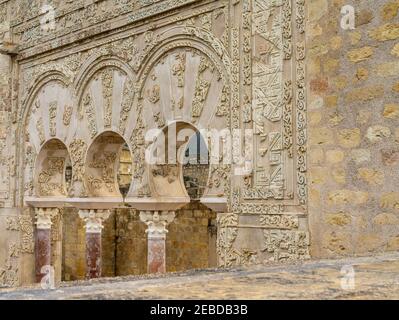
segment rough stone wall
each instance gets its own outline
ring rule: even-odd
[[[171,272],[194,269],[213,267],[217,267],[216,256],[216,234],[212,238],[208,227],[216,218],[216,214],[199,203],[192,203],[176,213],[176,217],[174,221],[169,227],[169,231],[166,243],[166,261],[167,271]]]
[[[117,250],[116,257],[116,274],[119,276],[145,274],[147,271],[147,238],[145,233],[146,225],[140,221],[139,212],[132,210],[120,209],[116,216],[116,226],[117,230],[116,235],[117,236],[116,241]]]
[[[81,280],[85,278],[85,270],[86,266],[85,257],[85,237],[84,224],[74,209],[69,209],[64,211],[63,220],[63,255],[62,278],[65,281]]]
[[[113,212],[108,219],[104,222],[104,229],[102,235],[102,275],[106,277],[112,277],[116,275],[116,261],[115,257],[116,253],[116,236],[117,228],[116,230],[115,212]]]
[[[360,1],[324,0],[309,1],[308,12],[308,59],[307,64],[309,104],[309,155],[310,171],[309,211],[312,257],[333,257],[345,255],[366,254],[399,249],[399,192],[399,132],[398,128],[399,110],[399,18],[398,14],[399,0],[380,1],[364,0]],[[356,11],[356,29],[344,30],[340,27],[341,7],[345,5],[352,5]]]

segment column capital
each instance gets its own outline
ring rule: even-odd
[[[167,227],[174,220],[175,216],[175,211],[140,211],[140,220],[145,223],[149,227],[146,231],[148,238],[156,239],[158,238],[165,239],[168,232]]]
[[[47,230],[51,229],[52,223],[52,218],[58,214],[59,214],[60,210],[57,208],[35,208],[35,212],[36,222],[37,229]]]
[[[79,214],[80,218],[85,222],[86,233],[101,233],[103,228],[104,228],[103,223],[104,221],[108,219],[112,211],[108,210],[102,210],[92,209],[90,210],[79,210]]]

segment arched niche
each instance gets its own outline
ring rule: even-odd
[[[46,142],[57,139],[68,146],[68,137],[70,129],[70,120],[73,116],[74,111],[73,104],[73,99],[70,93],[70,79],[60,71],[52,70],[40,75],[32,84],[31,88],[23,100],[17,134],[19,141],[17,145],[17,151],[20,158],[18,162],[21,165],[17,166],[20,188],[19,199],[22,203],[25,197],[31,198],[37,194],[37,188],[35,188],[37,172],[36,161],[39,154]]]
[[[230,63],[210,45],[196,36],[174,35],[163,35],[162,45],[153,47],[143,61],[142,66],[137,77],[137,90],[136,100],[138,120],[135,126],[130,128],[132,133],[144,132],[139,144],[132,143],[132,148],[140,151],[144,149],[148,152],[153,146],[144,145],[144,135],[153,130],[169,130],[168,126],[175,122],[190,124],[200,129],[209,129],[218,131],[229,130],[232,120],[232,109],[231,81],[229,74]],[[146,163],[146,167],[140,169],[145,173],[133,182],[137,187],[131,188],[128,199],[135,208],[146,210],[172,210],[180,208],[177,204],[191,202],[184,184],[181,167],[170,164],[153,166]],[[230,180],[229,167],[214,165],[207,181],[218,182],[209,184],[204,196],[206,200],[203,204],[211,203],[211,209],[217,207],[217,211],[225,212],[229,196]]]
[[[64,143],[57,139],[51,139],[44,144],[40,151],[35,164],[34,189],[34,195],[37,197],[67,197],[71,185],[72,177],[72,168],[71,161],[68,150]]]
[[[101,134],[95,138],[88,150],[85,163],[85,175],[84,180],[88,197],[112,197],[120,198],[125,196],[124,191],[120,189],[121,173],[121,165],[131,166],[131,152],[124,138],[117,133],[110,131]],[[124,174],[128,175],[131,174],[131,169],[127,169]],[[129,185],[124,189],[129,189]]]
[[[185,148],[182,166],[184,184],[191,201],[199,201],[203,196],[206,191],[210,168],[209,157],[209,152],[207,144],[203,136],[200,132],[196,132],[189,140],[185,147]]]
[[[154,142],[148,144],[146,155],[146,163],[149,185],[151,196],[151,201],[156,202],[159,210],[175,210],[189,203],[192,199],[188,192],[184,174],[187,161],[186,152],[193,140],[196,141],[198,136],[202,136],[200,132],[193,124],[182,121],[171,122],[161,130],[154,130],[153,133],[146,137]],[[205,182],[208,180],[209,170],[207,163],[203,163],[205,166],[203,172]],[[206,148],[206,140],[201,138]],[[205,190],[201,190],[203,195]]]
[[[186,148],[190,140],[198,131],[194,126],[186,122],[179,121],[172,123],[164,128],[156,138],[150,148],[150,153],[147,159],[149,162],[149,178],[151,191],[154,197],[168,197],[185,198],[189,203],[189,196],[185,187],[183,176],[183,170],[182,166],[184,162]]]

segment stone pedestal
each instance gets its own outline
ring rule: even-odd
[[[79,213],[80,218],[84,220],[85,224],[86,234],[86,279],[92,279],[101,277],[102,266],[102,262],[101,258],[102,254],[102,244],[101,238],[103,226],[103,222],[110,216],[110,210],[80,210]]]
[[[148,273],[166,273],[166,236],[168,232],[167,227],[175,218],[175,213],[170,211],[163,212],[155,211],[142,211],[140,214],[141,221],[147,224],[148,228],[146,231],[148,239],[148,254],[147,269]]]
[[[59,213],[59,209],[47,208],[36,208],[36,227],[35,256],[36,282],[40,283],[45,276],[48,271],[48,268],[51,264],[51,234],[52,218]]]

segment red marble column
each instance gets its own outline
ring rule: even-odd
[[[45,267],[51,266],[51,233],[52,219],[55,215],[59,213],[59,210],[55,208],[36,208],[35,212],[36,214],[36,226],[35,253],[35,258],[36,280],[39,284],[41,282],[48,272],[48,267],[45,271],[44,268]]]
[[[86,237],[86,278],[91,279],[100,278],[102,274],[102,236],[103,222],[108,218],[110,214],[110,210],[79,210],[79,216],[85,221]]]
[[[175,213],[170,211],[158,212],[160,211],[144,211],[140,213],[140,217],[141,221],[147,224],[148,228],[146,231],[148,239],[147,242],[148,256],[147,267],[148,273],[166,273],[166,236],[168,232],[167,227],[175,218]]]
[[[148,237],[148,264],[147,268],[148,273],[166,273],[166,237],[160,238],[152,238]]]
[[[86,279],[92,279],[101,277],[102,270],[101,257],[102,252],[101,233],[86,233]]]
[[[43,267],[51,265],[51,229],[36,229],[35,254],[36,279],[36,281],[39,284],[46,275],[46,270],[43,270]],[[44,273],[41,272],[44,271]]]

